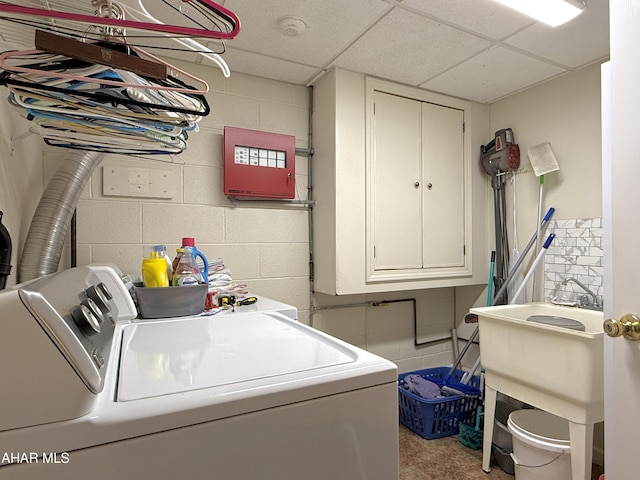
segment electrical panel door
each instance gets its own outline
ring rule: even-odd
[[[287,199],[295,198],[295,136],[224,126],[224,193],[230,196]]]

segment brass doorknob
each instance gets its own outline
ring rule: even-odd
[[[611,319],[606,320],[603,325],[603,328],[606,334],[611,337],[616,337],[623,336],[628,339],[636,341],[640,340],[640,318],[632,314],[625,314],[619,320]]]

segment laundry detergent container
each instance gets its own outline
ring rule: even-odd
[[[571,467],[569,431],[568,421],[544,411],[533,409],[515,410],[510,414],[507,423],[508,429],[512,435],[513,451],[511,455],[514,462],[516,480],[572,480]]]

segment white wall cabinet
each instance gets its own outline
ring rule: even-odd
[[[476,166],[475,143],[478,148],[486,134],[486,127],[475,137],[470,127],[475,118],[481,126],[488,124],[488,114],[483,106],[336,69],[329,72],[314,85],[313,131],[315,154],[313,158],[314,208],[314,285],[316,291],[331,294],[354,294],[487,283],[487,181]]]
[[[439,269],[438,276],[446,269],[454,272],[465,267],[467,254],[465,246],[468,215],[465,200],[466,181],[464,157],[464,110],[406,98],[374,89],[370,136],[373,147],[368,160],[368,184],[370,193],[366,211],[372,227],[367,238],[371,252],[369,277],[373,278],[379,273],[396,272],[400,270],[414,270]]]

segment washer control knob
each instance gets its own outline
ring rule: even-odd
[[[88,306],[83,303],[72,310],[71,315],[76,324],[81,331],[83,333],[88,336],[94,335],[101,332],[100,324],[97,317],[93,314]]]
[[[90,298],[88,298],[81,302],[82,305],[86,306],[97,319],[100,324],[104,321],[105,317],[103,313],[95,301]]]
[[[112,295],[104,283],[101,282],[96,285],[89,286],[86,291],[87,296],[96,303],[98,307],[103,313],[107,313],[110,309],[109,301],[114,297]]]

